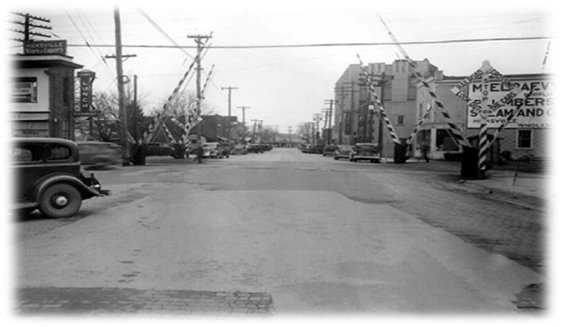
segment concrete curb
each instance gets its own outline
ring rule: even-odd
[[[509,187],[507,182],[505,180],[489,179],[484,180],[466,180],[462,183],[456,183],[457,185],[472,189],[472,190],[486,194],[488,196],[501,201],[524,207],[529,209],[541,211],[546,211],[547,199],[538,193],[530,191],[521,187],[516,188],[514,187]]]

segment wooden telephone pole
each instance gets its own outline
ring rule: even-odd
[[[128,128],[126,108],[126,101],[124,87],[122,63],[122,51],[121,34],[120,15],[119,8],[116,6],[114,10],[115,31],[116,47],[116,64],[118,88],[119,106],[119,117],[121,129],[121,142],[122,164],[124,166],[130,165],[129,149],[129,145],[127,136],[128,132]]]
[[[34,16],[27,13],[12,12],[12,14],[22,17],[25,21],[18,21],[12,20],[11,23],[23,26],[23,30],[17,29],[11,29],[12,32],[14,32],[23,34],[23,39],[17,38],[12,38],[12,40],[17,41],[24,43],[28,42],[33,41],[32,37],[36,36],[48,38],[51,38],[51,35],[32,31],[35,29],[41,29],[52,30],[52,27],[49,26],[36,24],[35,21],[50,23],[50,20],[45,18]]]
[[[223,87],[221,88],[222,90],[227,89],[228,91],[228,119],[227,132],[228,142],[230,142],[231,132],[231,91],[239,88],[235,87],[227,86],[229,87]]]
[[[242,110],[242,115],[243,133],[243,142],[245,142],[246,134],[246,126],[245,111],[246,109],[250,109],[250,107],[246,106],[239,106],[241,107],[236,107]]]
[[[197,105],[196,112],[197,118],[201,116],[202,97],[201,86],[201,57],[203,46],[203,39],[208,39],[212,37],[211,35],[189,35],[186,37],[194,39],[197,45],[197,54],[196,59],[197,69],[196,79],[197,101]],[[201,143],[201,123],[197,127],[197,144],[200,145]]]

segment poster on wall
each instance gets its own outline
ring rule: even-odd
[[[10,83],[10,103],[37,103],[37,77],[18,77],[12,79]]]
[[[508,116],[516,110],[517,106],[522,106],[520,110],[512,120],[506,127],[512,129],[520,128],[529,129],[536,129],[549,128],[553,127],[554,114],[553,103],[553,96],[555,88],[554,82],[545,79],[518,80],[510,78],[513,84],[519,87],[524,93],[528,91],[532,90],[532,95],[527,98],[521,96],[510,100],[487,117],[487,124],[488,128],[498,128],[502,123],[506,122]],[[491,80],[488,87],[488,98],[487,103],[490,105],[498,102],[506,96],[510,90],[508,86],[499,81]],[[476,108],[479,106],[468,106],[467,127],[479,129],[481,122],[480,112]],[[481,82],[469,83],[469,98],[473,100],[475,104],[481,103],[483,96],[483,87]]]

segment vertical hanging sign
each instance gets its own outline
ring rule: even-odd
[[[80,79],[80,101],[79,99],[80,106],[80,110],[77,112],[75,112],[75,116],[94,116],[96,113],[90,109],[92,109],[92,98],[93,94],[92,89],[93,80],[95,79],[95,72],[87,70],[83,70],[77,73],[77,75]]]

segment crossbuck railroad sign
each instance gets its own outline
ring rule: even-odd
[[[479,138],[479,178],[483,177],[486,166],[486,154],[490,144],[487,134],[487,118],[493,114],[498,109],[519,95],[522,91],[507,78],[492,67],[488,61],[484,61],[482,67],[471,75],[467,77],[451,89],[451,92],[467,103],[469,108],[471,108],[480,115],[481,119]],[[489,94],[489,84],[490,76],[502,82],[504,87],[506,87],[509,91],[503,98],[496,102],[488,104]],[[483,97],[480,99],[471,99],[465,90],[470,83],[481,78],[482,86],[482,93]]]
[[[522,91],[517,87],[507,78],[492,67],[489,63],[489,61],[484,61],[482,67],[471,75],[466,78],[452,88],[451,91],[453,93],[461,99],[467,102],[469,107],[473,109],[477,112],[485,119],[490,115],[520,94]],[[503,84],[510,92],[501,99],[493,104],[487,105],[486,104],[489,92],[489,77],[492,77],[502,82]],[[483,99],[471,99],[464,90],[464,89],[468,84],[477,79],[481,79],[483,84],[482,87]]]

